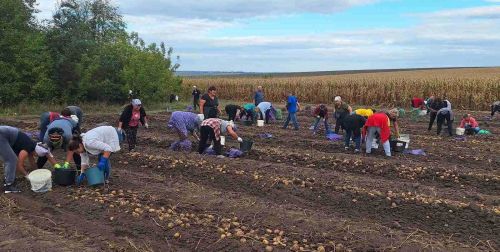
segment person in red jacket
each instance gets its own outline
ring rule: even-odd
[[[376,133],[380,134],[380,142],[382,143],[386,156],[391,156],[390,141],[389,142],[390,134],[390,120],[389,116],[385,113],[381,112],[382,113],[376,113],[369,117],[365,124],[363,128],[363,136],[366,136],[366,153],[369,154],[371,153],[372,145]],[[397,111],[391,109],[390,116],[397,117]]]
[[[475,118],[474,118],[469,114],[465,114],[460,124],[460,128],[464,128],[465,129],[465,133],[470,135],[477,134],[480,130],[479,125]]]
[[[414,97],[413,99],[412,97],[411,104],[412,108],[419,109],[421,109],[422,110],[426,108],[426,106],[423,98]]]

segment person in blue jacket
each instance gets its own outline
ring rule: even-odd
[[[300,103],[299,103],[297,98],[294,93],[295,92],[291,92],[287,98],[286,109],[287,107],[288,114],[287,118],[284,124],[283,129],[287,128],[290,121],[293,123],[295,131],[299,129],[299,125],[297,121],[296,113],[301,110],[300,109]]]

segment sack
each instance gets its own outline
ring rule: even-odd
[[[244,153],[238,149],[232,148],[227,152],[226,151],[226,156],[230,157],[231,158],[236,158],[240,157],[244,155]]]

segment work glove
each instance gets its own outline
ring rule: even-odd
[[[243,143],[243,140],[240,136],[239,138],[238,136],[237,141],[241,143],[242,141]]]
[[[70,166],[69,162],[66,161],[62,167],[65,169],[69,169],[70,167]]]
[[[148,123],[145,123],[144,126],[147,130],[149,127]]]
[[[108,164],[108,158],[107,158],[103,156],[102,156],[99,161],[98,165],[97,166],[101,172],[102,171],[103,171],[107,168]]]
[[[54,165],[54,168],[56,169],[60,169],[63,167],[58,163]]]
[[[81,173],[77,178],[76,183],[78,186],[81,185],[81,184],[84,180],[86,178],[86,174],[85,173]]]
[[[73,121],[78,124],[79,120],[79,119],[76,115],[72,115],[70,116]]]

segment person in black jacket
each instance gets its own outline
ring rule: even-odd
[[[236,116],[238,112],[239,109],[240,113],[240,115],[244,111],[242,107],[238,105],[230,104],[225,107],[225,112],[227,113],[228,117],[228,121],[235,121]]]
[[[356,114],[349,114],[344,117],[341,122],[344,129],[346,133],[344,138],[345,140],[345,150],[349,149],[351,137],[352,137],[353,141],[355,144],[355,153],[359,153],[360,152],[361,142],[361,130],[365,124],[366,122],[366,118],[360,115]]]
[[[140,100],[138,99],[133,99],[130,105],[126,106],[122,113],[119,120],[118,130],[124,129],[126,133],[129,146],[129,151],[133,151],[135,149],[137,136],[137,130],[140,122],[147,130],[148,126],[149,128],[146,113],[144,109]]]
[[[446,107],[443,103],[442,99],[438,97],[437,97],[433,99],[429,105],[428,109],[430,112],[430,119],[428,127],[428,131],[430,131],[431,130],[435,120],[437,116],[437,113],[441,108]]]

